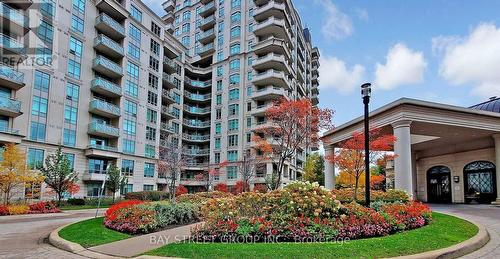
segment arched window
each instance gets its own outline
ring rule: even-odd
[[[488,203],[492,201],[496,198],[496,192],[495,165],[488,161],[477,161],[467,164],[464,168],[464,190],[466,203],[474,200],[483,203]]]
[[[448,167],[444,166],[437,166],[430,168],[427,172],[427,201],[435,203],[449,203],[452,201],[451,188],[451,171]]]

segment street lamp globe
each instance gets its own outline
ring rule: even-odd
[[[361,93],[363,98],[369,97],[368,98],[371,96],[371,83],[366,83],[361,86]]]

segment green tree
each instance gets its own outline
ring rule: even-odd
[[[108,169],[107,172],[107,177],[105,187],[107,190],[113,193],[113,204],[115,200],[115,195],[117,191],[123,189],[128,182],[128,178],[124,175],[122,175],[120,170],[115,164],[111,164]]]
[[[47,156],[45,160],[45,164],[40,170],[42,174],[45,178],[44,181],[55,193],[57,197],[57,202],[59,206],[61,201],[64,193],[73,191],[71,190],[76,184],[78,174],[74,171],[68,158],[63,154],[60,145],[56,152]]]
[[[318,153],[313,153],[306,158],[306,161],[304,167],[304,171],[303,180],[305,181],[314,182],[318,182],[319,184],[324,186],[324,173],[323,175],[324,167],[324,157]]]

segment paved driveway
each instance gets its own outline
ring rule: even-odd
[[[500,207],[496,207],[489,205],[465,205],[461,204],[447,205],[438,205],[430,204],[431,208],[435,211],[453,214],[463,218],[472,220],[481,224],[487,229],[490,235],[490,241],[482,248],[477,251],[463,257],[472,259],[479,258],[496,259],[500,258]]]
[[[66,258],[83,258],[76,255],[56,248],[47,243],[49,233],[60,226],[87,218],[95,216],[95,210],[82,210],[80,211],[75,211],[53,214],[24,215],[14,216],[4,216],[0,217],[0,258],[49,258],[53,259]]]

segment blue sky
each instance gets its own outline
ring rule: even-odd
[[[301,15],[303,24],[311,29],[314,44],[321,50],[320,87],[320,106],[334,109],[336,113],[334,121],[338,125],[362,114],[362,109],[359,85],[364,82],[371,82],[373,86],[372,108],[375,108],[402,97],[409,97],[463,106],[468,106],[486,100],[492,96],[500,96],[500,1],[494,0],[405,0],[294,0],[293,3]],[[144,0],[154,10],[161,12],[161,0]]]

